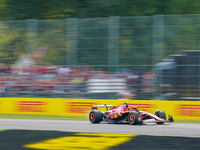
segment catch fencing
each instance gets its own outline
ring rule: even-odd
[[[133,17],[119,17],[93,18],[72,18],[52,20],[38,20],[34,19],[28,20],[0,21],[0,52],[1,68],[7,64],[12,65],[17,63],[21,67],[29,67],[34,65],[39,66],[54,66],[73,69],[88,68],[96,72],[91,74],[112,74],[120,73],[124,75],[126,80],[133,79],[138,79],[133,83],[128,85],[128,88],[135,91],[135,99],[153,99],[159,96],[159,100],[167,97],[160,97],[167,93],[173,95],[174,91],[181,90],[183,94],[176,97],[195,97],[197,96],[187,92],[182,89],[175,88],[168,84],[173,91],[164,91],[163,86],[163,74],[156,74],[155,69],[155,65],[160,62],[169,55],[179,54],[183,54],[183,50],[199,50],[200,46],[200,15],[196,14],[192,15],[160,15]],[[31,57],[26,57],[26,61],[23,60],[24,55]],[[104,98],[110,92],[105,92]],[[87,93],[86,89],[83,93]],[[139,77],[142,77],[141,82]],[[160,79],[158,84],[157,79]],[[12,73],[11,77],[14,78]]]

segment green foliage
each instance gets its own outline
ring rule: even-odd
[[[194,0],[169,0],[165,1],[161,0],[105,0],[60,0],[57,1],[53,0],[22,0],[18,1],[14,0],[0,0],[0,15],[1,13],[0,20],[14,20],[37,19],[62,19],[70,17],[86,18],[95,17],[122,16],[144,16],[158,14],[196,14],[200,13],[200,1]]]
[[[2,15],[1,16],[1,20],[16,20],[35,19],[58,19],[70,17],[74,16],[76,12],[77,7],[80,5],[77,1],[78,0],[66,0],[62,1],[48,0],[22,0],[18,1],[14,0],[0,0],[1,5],[0,6],[0,11]]]
[[[161,0],[81,0],[64,0],[60,1],[50,0],[22,0],[18,1],[14,0],[0,0],[0,20],[5,22],[1,22],[0,41],[0,54],[1,62],[12,64],[18,58],[20,54],[33,52],[34,49],[39,46],[48,46],[48,50],[45,59],[38,63],[66,65],[67,46],[66,37],[67,32],[66,18],[78,18],[77,43],[77,56],[78,60],[77,64],[102,65],[108,65],[108,53],[109,33],[108,26],[109,22],[107,17],[112,16],[120,16],[119,29],[119,65],[148,65],[152,63],[152,43],[153,39],[152,32],[153,19],[152,15],[157,14],[162,14],[166,15],[175,14],[196,14],[200,13],[200,1],[194,0],[169,0],[165,1]],[[200,20],[198,15],[186,15],[184,16],[176,15],[174,16],[164,16],[164,41],[158,45],[164,45],[164,56],[172,54],[180,53],[180,50],[189,49],[199,49],[199,27],[197,24]],[[25,20],[27,19],[34,19],[39,20],[37,29],[29,31],[30,39],[27,40],[27,21],[7,21],[10,20]],[[100,18],[98,19],[79,19],[81,18]],[[132,18],[134,16],[146,16]],[[52,19],[61,19],[59,20],[50,20]],[[33,47],[28,47],[30,45]]]
[[[1,32],[0,49],[0,59],[2,63],[6,63],[10,64],[14,63],[14,62],[22,53],[26,53],[25,50],[25,31],[24,33],[19,30],[14,29],[12,25],[8,22],[6,23],[2,23],[1,25],[1,29],[0,34]]]

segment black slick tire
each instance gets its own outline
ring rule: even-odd
[[[99,123],[102,121],[103,113],[102,115],[101,111],[97,110],[92,110],[89,115],[89,119],[91,123]]]
[[[142,124],[143,122],[143,121],[138,112],[134,111],[133,111],[129,113],[128,116],[128,123],[132,125]],[[139,119],[140,119],[140,120],[139,121]]]
[[[163,119],[166,120],[166,116],[165,112],[161,110],[157,110],[155,113],[156,117],[157,115],[158,117]],[[157,124],[164,124],[164,122],[157,122]]]

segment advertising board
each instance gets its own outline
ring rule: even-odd
[[[99,104],[99,105],[106,104],[116,106],[120,105],[126,102],[130,106],[137,106],[139,110],[143,110],[148,112],[153,113],[158,109],[165,111],[166,115],[172,115],[175,120],[200,120],[200,101],[171,101],[149,100],[109,100],[87,99],[62,99],[54,98],[50,99],[46,98],[0,98],[0,114],[14,114],[47,115],[63,116],[74,117],[88,117],[89,112],[91,111],[91,106]],[[102,112],[106,108],[100,108]]]

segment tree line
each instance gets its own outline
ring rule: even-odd
[[[62,19],[71,17],[80,18],[90,18],[114,16],[144,16],[158,14],[170,15],[171,14],[196,14],[200,13],[200,1],[194,0],[134,0],[47,0],[18,0],[20,1],[14,0],[0,0],[0,21],[11,20],[15,20],[38,19]]]
[[[48,50],[45,59],[42,63],[65,65],[67,61],[66,52],[67,50],[66,45],[71,43],[66,43],[66,36],[67,32],[66,25],[66,18],[78,18],[79,22],[77,30],[77,52],[76,56],[78,60],[77,64],[102,65],[107,65],[108,63],[108,35],[108,21],[107,17],[114,16],[122,17],[119,22],[120,31],[119,32],[119,65],[148,65],[152,64],[152,51],[153,49],[152,44],[153,38],[152,32],[153,19],[152,15],[158,14],[169,15],[164,18],[164,25],[166,25],[163,30],[164,34],[162,35],[163,43],[158,43],[163,46],[163,55],[166,56],[172,54],[178,53],[182,50],[195,49],[199,49],[199,23],[200,19],[198,15],[187,16],[183,17],[169,16],[171,14],[200,14],[200,1],[194,0],[169,0],[165,1],[161,0],[56,0],[22,0],[18,1],[14,0],[0,0],[0,20],[2,21],[0,25],[0,61],[9,64],[13,64],[20,55],[27,52],[28,46],[32,45],[32,49],[42,45],[48,45]],[[34,19],[39,20],[37,27],[34,30],[34,24],[29,24],[32,28],[27,37],[27,19]],[[135,17],[138,16],[146,16],[141,19],[140,18],[122,18],[125,17]],[[84,18],[94,18],[94,20],[90,20],[85,21]]]

